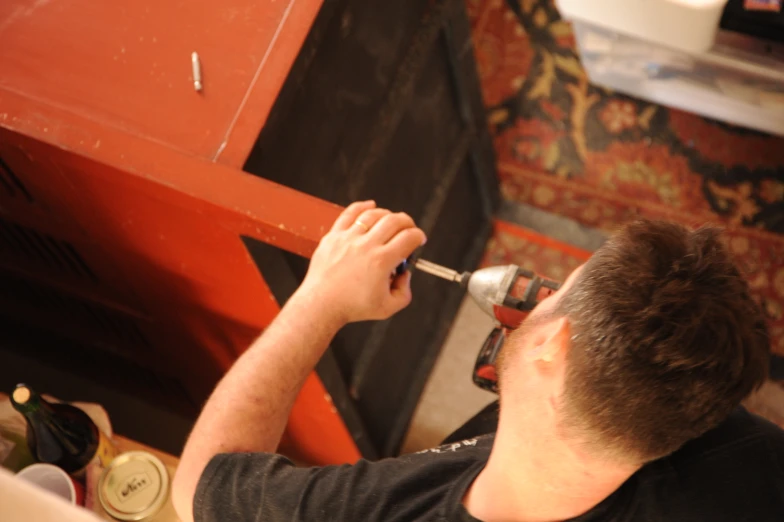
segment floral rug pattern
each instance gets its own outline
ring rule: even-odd
[[[726,227],[726,239],[770,321],[773,350],[784,356],[784,138],[771,136],[639,100],[591,84],[580,64],[571,25],[560,18],[551,0],[467,0],[483,93],[488,111],[488,121],[494,140],[504,198],[528,204],[609,231],[638,216],[665,219],[693,226],[711,222]]]

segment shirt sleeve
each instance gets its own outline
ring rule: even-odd
[[[281,455],[262,453],[234,453],[216,455],[210,462],[201,477],[194,497],[194,522],[299,521],[328,520],[370,520],[377,517],[377,510],[382,509],[373,502],[374,489],[377,485],[377,474],[367,472],[373,464],[363,460],[354,465],[305,468],[297,467],[289,460]]]

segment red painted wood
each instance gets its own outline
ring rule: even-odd
[[[215,160],[225,165],[242,167],[256,139],[268,116],[292,65],[324,0],[293,0],[288,3],[288,8],[279,26],[278,30],[250,87],[243,104],[227,134],[225,145],[217,154]]]
[[[87,0],[6,0],[0,3],[0,38],[1,88],[26,95],[46,105],[61,107],[107,126],[158,142],[182,152],[211,159],[219,157],[224,164],[241,167],[271,107],[320,6],[322,0],[260,0],[191,1],[115,0],[106,3]],[[200,94],[194,90],[191,69],[191,52],[199,52],[202,64],[204,89]]]
[[[0,88],[0,127],[42,142],[55,144],[54,148],[71,152],[61,157],[79,155],[70,160],[76,170],[91,162],[106,166],[97,176],[110,179],[120,171],[131,175],[118,182],[157,194],[171,204],[189,207],[196,212],[210,215],[238,234],[247,235],[301,255],[309,255],[319,240],[340,212],[339,206],[228,167],[195,157],[183,155],[161,144],[132,135],[55,107],[42,106],[26,97]],[[52,162],[44,156],[36,160],[39,166]],[[16,156],[24,156],[27,152],[20,150]]]
[[[495,230],[515,235],[521,238],[562,252],[571,256],[585,261],[591,257],[592,253],[583,249],[564,243],[515,224],[500,220],[495,220],[494,225]]]
[[[314,249],[318,234],[329,226],[339,208],[288,189],[208,162],[181,156],[177,173],[202,171],[201,183],[183,184],[195,191],[208,189],[207,174],[212,171],[213,184],[222,197],[198,198],[173,188],[3,129],[0,133],[1,150],[17,151],[8,162],[36,199],[32,211],[4,208],[0,215],[74,244],[102,282],[94,288],[82,284],[72,288],[86,298],[126,309],[149,320],[145,331],[163,351],[161,363],[177,369],[195,395],[203,394],[275,316],[279,308],[245,249],[238,234],[246,232],[304,252]],[[298,453],[322,464],[352,461],[359,456],[353,441],[315,374],[298,400],[289,433]],[[238,191],[249,190],[231,207],[217,205]],[[305,223],[310,236],[297,236],[292,223]],[[307,221],[309,204],[317,209]],[[158,165],[174,166],[172,157]],[[232,186],[233,180],[246,181],[238,188]],[[17,158],[28,158],[27,165]]]
[[[13,0],[0,4],[0,155],[29,190],[32,202],[0,193],[0,217],[74,246],[96,274],[97,282],[88,283],[7,261],[0,269],[30,278],[136,318],[153,344],[152,353],[140,355],[150,364],[180,377],[194,396],[203,395],[278,312],[278,306],[239,238],[243,234],[307,257],[341,210],[338,206],[237,170],[254,142],[319,7],[321,0],[155,2],[123,0],[116,2]],[[312,374],[296,403],[285,438],[296,452],[315,464],[351,462],[360,456],[318,377]],[[195,50],[202,55],[204,94],[193,92],[189,54]]]

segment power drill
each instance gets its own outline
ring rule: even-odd
[[[461,273],[419,258],[411,264],[419,270],[459,284],[463,287],[483,311],[495,318],[498,323],[481,348],[473,372],[473,381],[477,386],[498,393],[498,381],[495,363],[507,336],[510,331],[518,328],[531,311],[543,300],[558,290],[562,284],[544,278],[531,271],[523,269],[515,265],[499,266],[481,269],[472,273],[466,272]]]

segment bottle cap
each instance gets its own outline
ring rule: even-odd
[[[154,455],[141,451],[132,451],[117,456],[104,471],[98,484],[98,496],[105,511],[114,518],[125,521],[140,521],[150,518],[158,512],[166,502],[169,489],[169,477],[165,465]]]
[[[27,403],[30,399],[31,395],[30,389],[23,385],[18,385],[12,393],[12,397],[15,402],[19,404],[23,404]]]

